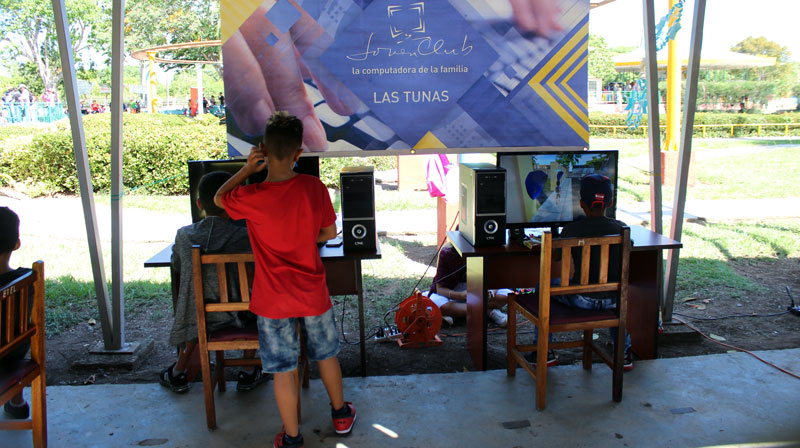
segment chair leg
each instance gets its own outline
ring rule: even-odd
[[[537,360],[535,381],[536,385],[535,393],[536,405],[537,410],[541,410],[545,409],[546,397],[547,363],[549,336],[548,332],[540,325],[538,328],[538,334],[536,358]]]
[[[622,398],[623,378],[624,370],[623,372],[625,338],[624,329],[619,327],[614,331],[618,332],[614,346],[612,384],[612,399],[616,402],[621,402]]]
[[[306,340],[305,336],[300,327],[298,322],[298,332],[300,332],[300,358],[299,362],[300,368],[300,373],[302,376],[302,388],[307,389],[309,388],[310,369],[309,365],[309,361],[307,356],[306,345]]]
[[[510,299],[508,306],[507,337],[507,377],[515,377],[517,364],[512,352],[516,349],[516,323],[517,313],[514,299]]]
[[[32,422],[33,444],[35,448],[43,448],[47,446],[47,425],[45,381],[44,373],[32,381],[31,388],[31,402]]]
[[[221,350],[215,352],[216,364],[214,374],[214,382],[217,386],[220,393],[227,391],[226,390],[226,386],[224,366],[225,366],[225,352]]]
[[[582,365],[585,370],[592,370],[592,355],[593,333],[593,329],[589,329],[584,331],[583,336],[583,354]]]
[[[217,428],[216,419],[214,397],[214,379],[211,372],[209,352],[198,347],[200,351],[202,376],[203,382],[204,398],[206,411],[207,423],[207,427],[212,430]]]

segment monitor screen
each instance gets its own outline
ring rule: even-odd
[[[507,169],[507,197],[506,202],[507,224],[509,228],[525,228],[562,226],[586,217],[580,206],[580,179],[587,174],[600,174],[609,177],[616,194],[618,155],[618,151],[568,151],[566,152],[498,153],[497,166]],[[606,216],[616,218],[616,195],[615,201],[606,211]]]
[[[204,174],[215,171],[225,171],[234,174],[240,170],[247,161],[243,158],[236,159],[193,161],[188,161],[189,189],[189,193],[191,206],[192,222],[196,222],[205,217],[195,203],[198,196],[198,188],[200,180]],[[319,158],[314,156],[301,157],[296,164],[294,170],[299,173],[312,175],[319,178]],[[267,169],[261,172],[253,175],[247,179],[246,184],[261,182],[267,177]]]

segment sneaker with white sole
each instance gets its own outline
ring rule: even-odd
[[[559,360],[556,354],[553,350],[548,350],[548,354],[546,364],[547,367],[551,367],[555,366],[559,364]],[[536,352],[529,352],[524,355],[525,359],[532,364],[534,368],[536,365]]]
[[[508,319],[507,314],[498,309],[492,309],[489,313],[489,318],[497,325],[501,327],[506,327]]]

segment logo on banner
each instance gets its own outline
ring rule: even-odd
[[[320,61],[355,94],[387,125],[403,140],[412,146],[436,126],[457,103],[460,98],[484,73],[498,57],[497,53],[449,2],[416,2],[400,6],[396,0],[375,0],[337,36],[336,41],[320,56]]]
[[[408,6],[394,5],[387,7],[388,17],[390,21],[390,32],[393,39],[403,35],[405,39],[411,38],[416,33],[425,33],[424,6],[424,2],[418,2]]]

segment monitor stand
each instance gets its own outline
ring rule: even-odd
[[[556,225],[552,226],[551,227],[551,233],[553,238],[559,238],[560,236],[560,230],[559,232],[560,227]]]

